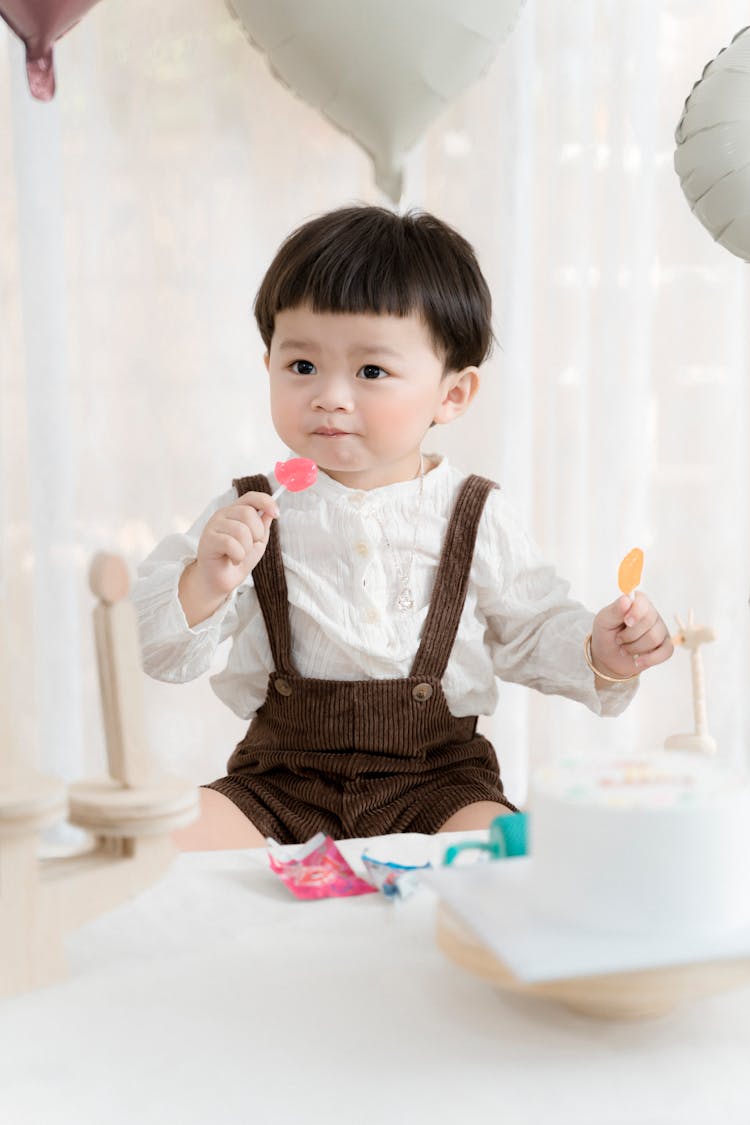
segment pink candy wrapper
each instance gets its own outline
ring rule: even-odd
[[[294,859],[282,860],[273,854],[273,840],[268,854],[271,868],[277,874],[297,898],[309,900],[377,893],[377,889],[356,875],[341,853],[332,839],[320,832],[299,849]]]

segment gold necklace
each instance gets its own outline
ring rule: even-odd
[[[406,569],[402,568],[397,554],[389,538],[384,525],[377,513],[373,510],[373,515],[380,528],[387,547],[391,553],[400,584],[396,599],[396,608],[401,612],[408,612],[414,608],[414,598],[410,583],[411,572],[416,546],[421,516],[424,479],[423,457],[420,452],[420,460],[418,474],[419,483],[417,513],[414,525],[414,535]]]

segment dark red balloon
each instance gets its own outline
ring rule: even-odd
[[[29,87],[33,97],[48,102],[55,94],[55,84],[53,44],[78,22],[99,0],[0,0],[0,15],[26,45],[26,64]]]

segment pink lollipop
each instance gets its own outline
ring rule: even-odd
[[[293,458],[285,462],[277,462],[275,466],[275,475],[281,486],[271,495],[274,500],[286,489],[292,492],[302,491],[313,485],[317,477],[317,466],[315,462],[306,458]]]

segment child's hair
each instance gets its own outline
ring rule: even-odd
[[[370,313],[406,316],[415,313],[423,318],[438,354],[443,358],[446,372],[481,364],[490,352],[492,340],[490,292],[471,245],[450,226],[429,213],[413,211],[401,216],[381,207],[358,205],[335,210],[306,222],[290,234],[282,244],[265,275],[255,299],[254,312],[265,347],[270,348],[277,313],[307,304],[316,312]]]

